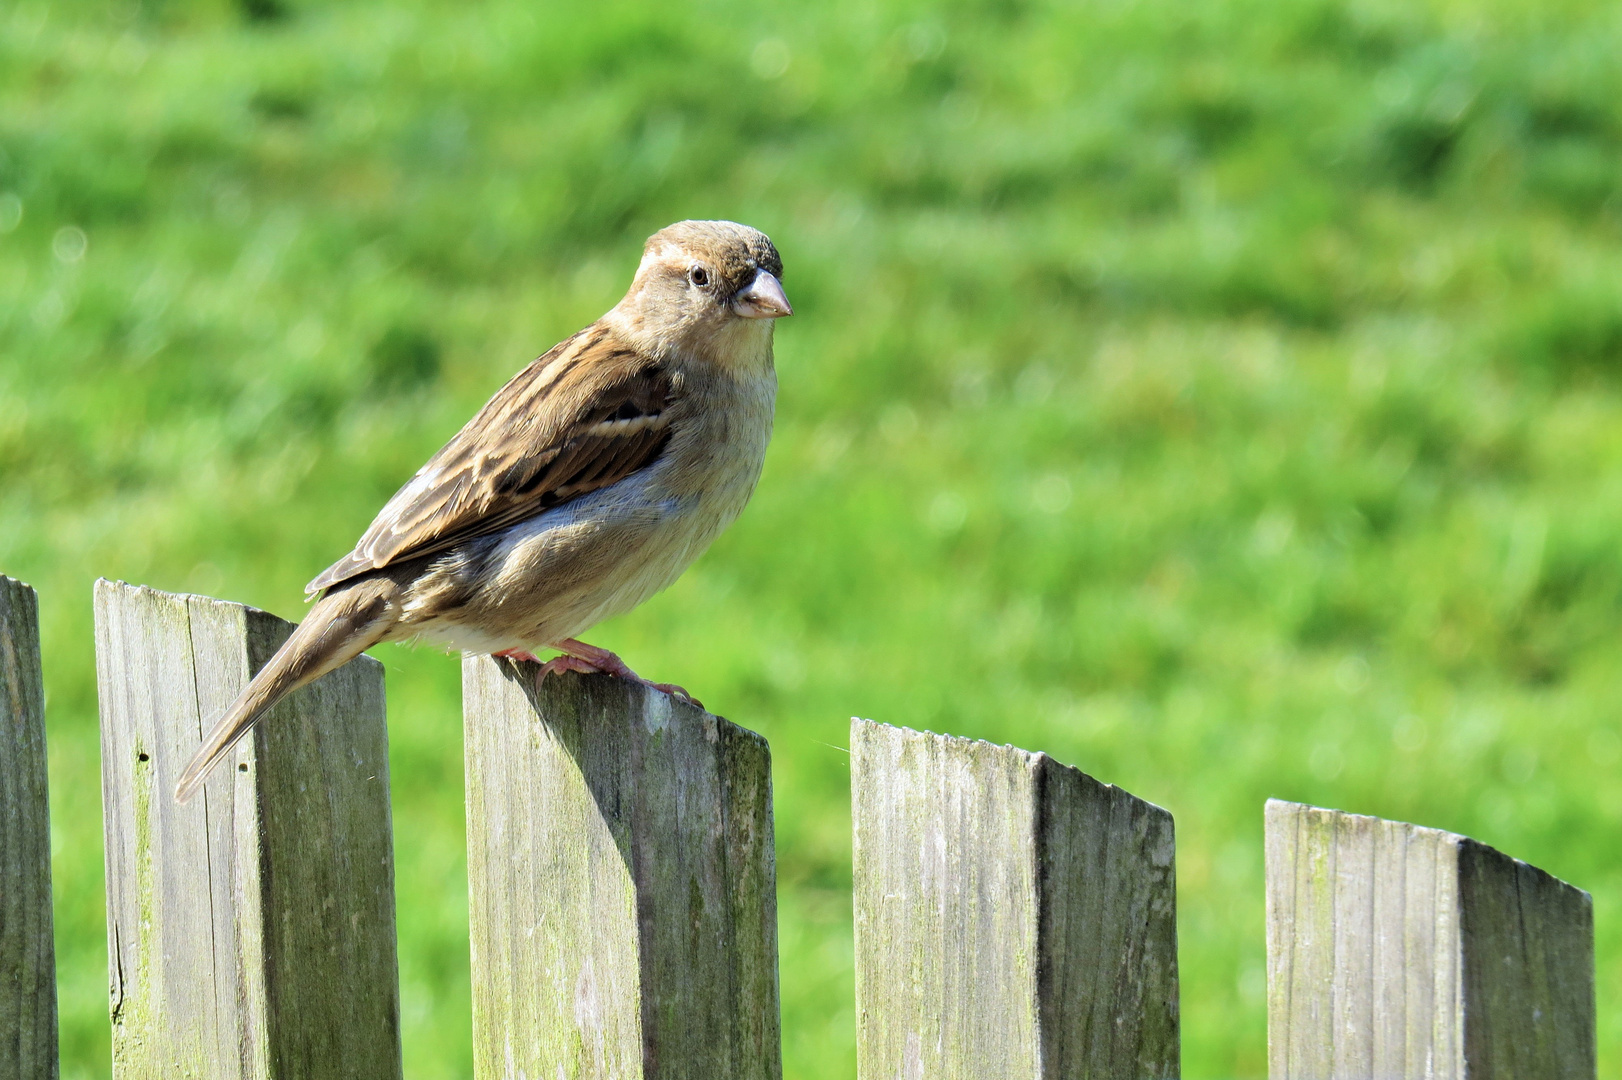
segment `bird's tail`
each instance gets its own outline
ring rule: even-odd
[[[340,666],[383,639],[399,620],[398,583],[384,576],[342,585],[321,598],[285,643],[263,667],[206,736],[176,785],[176,801],[186,803],[198,790],[210,772],[265,712],[288,694]]]

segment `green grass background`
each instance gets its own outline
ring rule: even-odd
[[[1176,814],[1185,1074],[1197,1078],[1265,1075],[1261,802],[1276,795],[1464,831],[1592,890],[1596,905],[1601,1074],[1622,1070],[1622,38],[1622,8],[1599,0],[1154,0],[692,4],[268,0],[12,1],[0,7],[0,569],[40,588],[44,625],[65,1077],[109,1074],[90,586],[96,575],[213,594],[299,617],[303,582],[348,548],[387,496],[513,371],[619,298],[647,233],[679,217],[727,216],[763,227],[781,247],[797,315],[779,327],[780,424],[754,504],[677,587],[591,638],[770,738],[775,753],[786,1076],[853,1075],[847,724],[851,714],[1043,749]],[[432,652],[387,646],[407,1076],[470,1074],[458,664]]]

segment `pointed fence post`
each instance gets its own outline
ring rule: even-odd
[[[1413,825],[1270,799],[1266,808],[1266,850],[1270,1076],[1276,1080],[1351,1080],[1396,1077],[1485,1080],[1495,1078],[1583,1080],[1597,1075],[1592,905],[1589,894],[1467,837]]]
[[[1180,1071],[1173,821],[1169,812],[1037,753],[853,719],[851,732],[855,883],[855,926],[859,1080],[1050,1080],[1176,1077]]]
[[[36,593],[29,586],[0,574],[0,1080],[53,1080],[59,1073],[45,736]]]
[[[101,711],[114,1076],[310,1080],[398,1080],[401,1074],[391,832],[382,668],[375,660],[362,657],[290,696],[272,710],[186,807],[173,800],[174,783],[207,729],[292,630],[286,621],[241,605],[99,580],[95,592],[98,681]]]
[[[475,1077],[545,1080],[776,1080],[781,1075],[776,947],[775,879],[769,751],[762,737],[654,690],[605,676],[553,675],[536,691],[536,666],[470,655],[463,660]]]

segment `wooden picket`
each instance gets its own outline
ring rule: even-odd
[[[38,609],[36,593],[25,584],[0,575],[0,1080],[54,1080],[58,1073],[57,1024],[43,690],[38,633]]]
[[[1449,1080],[1492,1078],[1582,1078],[1596,1075],[1592,900],[1588,894],[1466,837],[1434,829],[1274,800],[1266,806],[1270,1067],[1272,1077],[1384,1078],[1418,1076]]]
[[[702,1080],[774,1080],[781,1075],[776,948],[776,910],[769,757],[765,739],[664,694],[608,677],[555,676],[536,686],[536,666],[470,655],[464,662],[471,945],[476,1077],[667,1078]]]
[[[114,1077],[396,1080],[401,1074],[391,826],[381,664],[363,657],[290,696],[274,709],[186,806],[171,796],[178,776],[208,727],[292,630],[289,623],[241,605],[101,581],[94,592],[101,718]]]
[[[1169,1077],[1179,1075],[1179,1029],[1173,822],[1168,812],[1040,754],[856,720],[851,730],[859,1079],[938,1077],[991,1080],[1013,1077]]]

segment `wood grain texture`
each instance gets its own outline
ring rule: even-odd
[[[39,648],[37,598],[30,586],[0,575],[0,1080],[53,1080],[58,1074],[58,1049],[43,688]]]
[[[1169,813],[1041,754],[856,720],[851,724],[859,1073],[860,1080],[970,1080],[1176,1077],[1180,1069],[1173,823]]]
[[[655,691],[606,676],[553,675],[536,692],[536,666],[472,655],[464,659],[464,682],[475,1076],[587,1080],[776,1080],[781,1074],[776,944],[775,879],[769,749],[760,736]]]
[[[1266,830],[1270,1077],[1296,1080],[1410,1077],[1532,1080],[1596,1076],[1592,905],[1588,894],[1473,840],[1439,830],[1273,800],[1266,805]]]
[[[292,625],[242,605],[100,581],[95,592],[98,682],[101,712],[114,1077],[253,1078],[257,1080],[401,1077],[392,846],[382,665],[364,656],[290,696],[271,710],[191,803],[181,807],[169,794],[203,733],[287,636]]]

